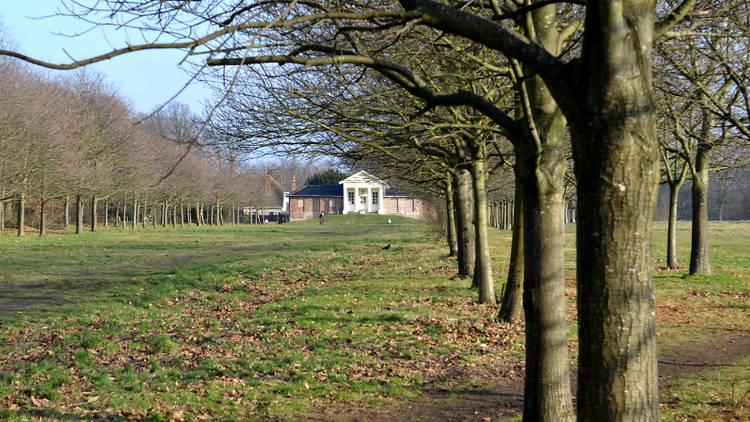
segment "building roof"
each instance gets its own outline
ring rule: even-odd
[[[331,197],[343,197],[343,185],[338,184],[334,185],[307,185],[289,194],[290,197],[308,196]]]
[[[309,197],[313,196],[318,197],[343,197],[343,185],[307,185],[289,194],[289,197]],[[394,188],[386,188],[383,196],[390,197],[412,197],[412,195],[404,193]]]
[[[360,171],[340,181],[339,184],[350,183],[376,184],[382,184],[380,185],[386,184],[382,180],[376,177],[365,171]]]

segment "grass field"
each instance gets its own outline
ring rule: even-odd
[[[45,238],[0,235],[0,419],[21,420],[363,420],[448,419],[453,408],[479,420],[517,415],[518,408],[502,413],[478,405],[476,410],[451,404],[479,394],[522,386],[523,325],[495,323],[495,310],[476,303],[468,281],[452,279],[455,264],[429,225],[395,217],[390,225],[380,216],[331,217],[323,227],[315,221],[281,225],[129,231],[109,230],[78,235],[53,234]],[[750,224],[711,224],[713,277],[687,277],[685,270],[667,271],[654,259],[660,353],[678,363],[687,349],[722,354],[721,349],[750,328],[750,273]],[[745,354],[727,363],[687,369],[664,386],[662,393],[664,420],[747,418],[750,356]],[[511,233],[492,230],[492,248],[499,290],[503,286]],[[570,320],[574,324],[574,241],[572,231],[567,242]],[[688,262],[689,225],[679,226],[679,262]],[[654,246],[656,258],[663,255],[664,226],[657,225]],[[571,327],[571,349],[575,357],[575,327]]]

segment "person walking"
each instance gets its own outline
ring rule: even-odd
[[[325,211],[321,211],[320,215],[319,216],[320,221],[320,225],[323,225],[325,221]]]

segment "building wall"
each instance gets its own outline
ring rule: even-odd
[[[424,201],[418,198],[404,197],[384,197],[384,201],[383,205],[385,214],[396,215],[419,219],[426,219],[432,217],[433,212],[432,208]]]
[[[329,214],[340,214],[342,209],[342,199],[338,197],[289,197],[289,204],[290,221],[295,221],[317,218],[322,210]]]
[[[298,221],[307,219],[318,218],[321,210],[325,210],[327,214],[340,214],[343,209],[342,198],[336,197],[290,197],[289,205],[290,221]],[[383,197],[383,204],[384,214],[395,215],[399,215],[412,218],[423,219],[427,219],[433,217],[434,211],[430,205],[423,200],[407,197]]]

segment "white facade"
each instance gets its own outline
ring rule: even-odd
[[[385,183],[381,180],[364,171],[361,171],[339,182],[343,187],[343,214],[370,213],[384,214],[383,201],[386,187]]]

